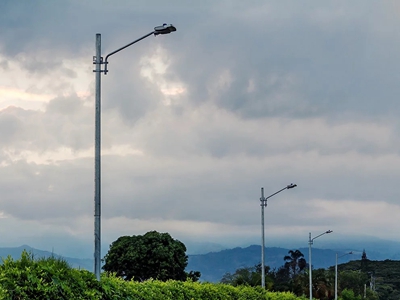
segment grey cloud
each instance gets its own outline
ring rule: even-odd
[[[0,111],[0,131],[1,139],[0,143],[3,147],[7,145],[14,140],[14,135],[15,137],[18,133],[18,132],[22,130],[22,122],[15,116],[11,114],[6,113],[6,111],[2,110],[4,111]]]
[[[397,54],[383,51],[376,52],[374,45],[380,44],[382,37],[370,28],[380,22],[381,18],[366,19],[361,17],[362,13],[368,13],[367,8],[360,13],[353,10],[348,10],[348,5],[342,3],[343,13],[336,16],[334,12],[325,11],[325,18],[332,18],[325,27],[315,22],[311,17],[319,11],[315,8],[306,12],[302,10],[292,16],[291,22],[280,21],[276,24],[267,18],[255,28],[247,23],[241,22],[241,12],[235,12],[234,16],[220,20],[217,26],[210,24],[206,30],[196,34],[196,40],[184,47],[185,52],[175,58],[177,71],[189,85],[190,97],[194,100],[202,102],[208,100],[207,85],[223,67],[233,72],[233,82],[228,91],[218,95],[216,101],[220,106],[236,112],[244,117],[258,117],[274,115],[283,115],[303,117],[321,115],[333,115],[351,111],[354,115],[384,113],[393,108],[398,87],[390,74],[395,65]],[[268,77],[277,75],[282,78],[292,74],[300,81],[289,88],[289,95],[282,89],[282,80],[276,87],[266,84]],[[254,95],[246,93],[248,80],[255,78],[259,92]],[[277,108],[270,108],[274,95],[287,95],[290,99],[280,103]],[[387,49],[397,48],[396,40],[388,39]],[[196,69],[188,67],[195,61],[201,62],[201,66],[196,62]],[[384,14],[385,10],[381,8],[377,13]],[[383,99],[387,105],[383,105],[378,99]],[[198,32],[197,27],[191,30]],[[389,68],[382,68],[383,64]]]
[[[345,2],[327,5],[297,5],[290,10],[285,9],[277,2],[269,3],[255,2],[245,8],[235,7],[229,8],[220,3],[212,12],[203,6],[203,15],[196,14],[197,10],[184,6],[177,9],[168,9],[167,16],[177,20],[178,31],[168,38],[157,37],[170,50],[173,63],[169,72],[189,85],[189,101],[200,103],[211,99],[220,106],[247,118],[260,118],[278,115],[300,117],[340,114],[346,111],[356,115],[374,112],[383,113],[393,108],[397,87],[395,73],[396,53],[389,50],[397,48],[395,41],[374,30],[381,18],[362,18],[374,6],[372,2],[357,10]],[[137,20],[141,25],[132,32],[128,31],[113,34],[107,26],[109,17],[102,19],[102,10],[87,3],[73,1],[62,4],[53,4],[49,8],[47,3],[39,1],[36,5],[28,8],[35,11],[30,18],[43,18],[36,22],[28,18],[21,26],[29,22],[37,27],[37,33],[20,39],[28,43],[20,51],[34,56],[24,63],[28,69],[34,71],[50,69],[59,66],[60,58],[73,57],[93,47],[96,25],[103,33],[104,54],[146,33],[147,26],[151,31],[153,19],[141,22],[144,17],[140,16]],[[149,101],[154,95],[143,95],[139,85],[143,85],[139,78],[119,78],[116,82],[106,79],[113,88],[111,107],[120,105],[117,99],[125,99],[118,108],[127,119],[137,118],[149,109]],[[146,5],[123,2],[119,8],[104,2],[104,6],[110,16],[124,8],[124,13],[120,17],[121,27],[132,22],[127,16],[136,9],[143,10]],[[113,72],[119,71],[118,60],[124,63],[134,60],[150,50],[154,42],[146,41],[146,45],[137,45],[112,63]],[[214,97],[209,94],[208,86],[215,81],[220,71],[225,69],[232,73],[232,84],[227,90],[218,92]],[[30,54],[26,50],[31,47],[30,43],[37,47],[53,49],[54,54],[49,52],[45,60],[34,59],[35,47]],[[5,5],[10,11],[5,15],[10,19],[23,12],[24,5]],[[54,18],[67,19],[73,17],[79,32],[71,28],[67,28],[61,22],[53,23]],[[138,99],[146,99],[137,107],[131,107],[138,104],[126,98],[131,92]],[[161,4],[154,13],[154,18],[167,8]],[[254,81],[255,87],[252,93],[247,92],[250,79]],[[375,46],[385,37],[386,49]],[[101,12],[97,19],[88,16],[97,11]],[[384,7],[377,9],[377,14],[387,13]],[[51,9],[52,17],[43,17]],[[384,98],[385,106],[376,100]],[[205,21],[208,13],[214,17]],[[138,74],[137,69],[133,68],[132,75]],[[14,40],[10,40],[6,45],[13,45]],[[133,84],[139,84],[131,89],[127,89]],[[42,34],[38,40],[35,34]],[[293,83],[287,78],[295,78]],[[270,84],[271,77],[276,81]],[[385,76],[390,72],[394,76]],[[46,22],[53,24],[46,27]]]
[[[51,219],[60,221],[63,219],[67,220],[71,217],[78,217],[91,211],[91,206],[92,202],[87,200],[94,198],[91,194],[92,180],[91,163],[87,160],[77,160],[73,162],[60,162],[58,166],[29,164],[23,161],[14,162],[8,166],[0,168],[1,188],[3,197],[1,201],[2,205],[2,210],[14,217],[27,220],[42,220]]]
[[[20,65],[31,73],[40,73],[45,74],[62,66],[62,61],[61,63],[60,59],[54,60],[49,60],[49,57],[45,57],[44,59],[40,59],[36,57],[25,57],[17,56],[17,60],[22,64]]]
[[[86,149],[92,146],[92,141],[87,138],[94,130],[93,120],[89,118],[93,115],[91,110],[83,105],[83,101],[76,96],[59,97],[50,101],[46,108],[45,112],[29,110],[25,110],[20,108],[10,107],[0,112],[0,131],[3,131],[2,138],[2,143],[12,144],[13,150],[19,152],[28,150],[42,153],[49,150],[56,150],[61,146],[70,147],[75,151]]]
[[[317,166],[310,165],[308,170],[295,168],[272,172],[268,172],[268,165],[258,165],[254,162],[246,166],[242,163],[218,164],[214,165],[214,169],[203,172],[195,172],[204,162],[193,163],[185,162],[177,175],[160,165],[159,170],[146,176],[146,172],[142,168],[150,162],[140,164],[133,161],[129,164],[122,160],[106,156],[104,160],[103,193],[104,218],[123,216],[142,219],[153,218],[217,222],[240,225],[257,225],[259,220],[253,217],[258,214],[260,187],[264,186],[267,195],[293,181],[299,185],[297,189],[280,194],[278,199],[270,199],[270,206],[274,206],[274,214],[268,218],[272,224],[279,223],[286,213],[286,207],[290,206],[299,213],[299,217],[294,217],[285,222],[298,225],[307,225],[307,218],[301,216],[301,211],[313,212],[313,207],[305,207],[300,199],[309,200],[309,194],[316,199],[322,198],[335,200],[360,199],[384,199],[389,202],[396,203],[396,194],[391,187],[396,183],[389,171],[385,176],[381,172],[375,176],[360,178],[358,170],[348,171],[348,176],[353,179],[344,178],[340,170],[333,170],[327,173],[319,171]],[[1,169],[2,187],[3,194],[2,209],[7,213],[20,218],[39,220],[75,217],[92,214],[92,160],[82,160],[74,163],[66,162],[56,166],[29,165],[19,162],[11,167]],[[20,177],[19,182],[14,181],[16,175]],[[335,222],[326,218],[325,222]],[[315,220],[316,225],[322,220]],[[22,179],[19,174],[25,174]],[[184,180],[180,174],[185,174]],[[291,164],[296,165],[295,159]],[[375,188],[379,184],[379,191]],[[283,206],[278,203],[284,201]]]
[[[89,77],[94,81],[94,75],[91,71],[95,32],[102,33],[103,55],[145,34],[161,21],[174,23],[179,31],[167,36],[151,37],[111,58],[107,77],[102,74],[103,134],[102,177],[103,215],[105,220],[121,216],[141,220],[187,220],[258,228],[260,187],[264,186],[266,193],[272,193],[291,182],[297,183],[299,188],[283,193],[269,203],[268,216],[271,227],[313,227],[350,222],[336,217],[308,217],[325,211],[312,206],[312,201],[322,199],[329,202],[351,200],[363,204],[381,200],[386,204],[397,204],[398,123],[396,119],[398,86],[397,32],[390,28],[397,28],[398,18],[387,17],[387,5],[366,1],[354,3],[338,1],[316,3],[312,1],[296,2],[206,2],[185,4],[153,2],[101,1],[96,5],[90,1],[17,3],[4,1],[0,4],[4,33],[0,38],[1,55],[11,63],[2,63],[3,67],[17,61],[27,70],[34,71],[43,78],[49,78],[54,68],[64,74],[62,78],[51,77],[50,91],[60,91],[40,112],[11,107],[0,112],[0,129],[2,144],[0,174],[1,210],[19,219],[27,219],[62,226],[93,214],[93,158],[54,159],[50,157],[43,165],[10,159],[5,145],[12,145],[16,152],[31,151],[42,159],[61,148],[77,153],[93,148],[94,123],[93,94],[87,100],[74,94],[68,80],[77,76],[65,62],[73,58],[87,57]],[[154,52],[161,45],[168,54],[170,65],[163,79],[182,83],[187,89],[171,107],[161,104],[164,97],[152,83],[140,76],[141,58]],[[131,155],[118,148],[125,145],[143,154]],[[31,85],[30,90],[41,88]]]
[[[53,99],[47,104],[46,108],[46,112],[50,114],[64,114],[71,115],[75,113],[79,112],[80,109],[82,109],[82,102],[75,94],[74,96],[66,97],[58,97]]]
[[[162,164],[158,165],[157,160],[153,162],[157,166],[151,176],[142,169],[152,161],[140,162],[140,159],[132,160],[129,165],[113,160],[112,167],[110,160],[104,176],[104,204],[106,217],[125,216],[132,218],[154,218],[222,222],[226,224],[258,224],[254,216],[259,206],[258,200],[261,186],[265,186],[266,194],[271,194],[292,181],[298,184],[297,189],[283,193],[279,197],[287,200],[285,205],[276,207],[281,211],[271,218],[278,223],[282,220],[279,216],[286,213],[285,207],[291,206],[290,211],[298,211],[300,216],[306,212],[312,213],[314,207],[308,207],[304,203],[311,199],[346,200],[350,199],[362,202],[382,199],[389,203],[397,203],[396,191],[392,187],[397,183],[392,171],[378,171],[374,176],[374,170],[369,171],[362,167],[338,165],[330,168],[319,165],[318,161],[307,160],[286,155],[287,164],[281,168],[273,167],[266,163],[257,163],[257,160],[222,162],[218,160],[208,162],[192,159],[170,165],[172,169],[167,168]],[[291,224],[306,225],[305,219],[293,217]],[[175,168],[179,171],[174,175]],[[115,205],[116,200],[120,205]],[[366,175],[360,176],[360,172]],[[230,217],[226,218],[227,213]]]
[[[149,110],[153,110],[162,97],[161,93],[156,91],[153,86],[144,79],[139,76],[139,70],[136,64],[132,65],[124,63],[124,58],[123,56],[119,63],[113,63],[113,69],[107,76],[102,78],[102,84],[103,92],[102,99],[104,110],[112,109],[116,109],[124,120],[129,124],[134,124],[139,119],[145,115]],[[124,69],[124,73],[120,71]]]
[[[0,67],[5,71],[7,71],[9,69],[9,65],[7,61],[6,60],[2,60],[0,63]]]

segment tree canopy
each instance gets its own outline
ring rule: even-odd
[[[355,300],[366,299],[370,300],[385,299],[390,300],[399,299],[398,286],[398,273],[400,262],[394,261],[375,262],[364,259],[353,261],[338,266],[339,270],[338,275],[338,291],[339,299],[344,300]],[[307,263],[303,255],[300,250],[291,250],[283,258],[284,264],[277,269],[271,270],[269,266],[265,266],[266,289],[277,292],[291,292],[298,296],[308,295],[309,291],[309,274],[306,267]],[[328,269],[315,269],[312,273],[312,293],[314,298],[324,300],[329,300],[334,298],[335,288],[335,269],[334,266]],[[243,267],[236,270],[233,274],[227,273],[222,277],[221,282],[235,286],[243,285],[254,286],[261,286],[261,264],[253,267]],[[360,267],[364,262],[369,263],[365,266],[369,268],[364,271]],[[371,277],[374,287],[370,287],[368,275]],[[378,294],[375,290],[375,278],[377,283],[377,288]]]
[[[174,239],[167,233],[160,233],[156,231],[150,231],[143,235],[131,236],[122,236],[112,243],[109,250],[104,259],[104,263],[103,269],[107,272],[113,272],[127,280],[143,281],[151,278],[164,281],[171,279],[178,280],[185,280],[189,277],[195,280],[200,276],[200,272],[192,272],[188,274],[185,271],[188,261],[188,256],[185,254],[186,248],[184,244],[178,240]]]
[[[290,254],[284,257],[285,263],[285,267],[286,267],[290,270],[290,274],[291,278],[295,278],[297,274],[304,270],[304,269],[307,265],[306,261],[303,254],[300,250],[291,250],[287,253]]]

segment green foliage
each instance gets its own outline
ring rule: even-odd
[[[234,287],[230,285],[223,284],[203,283],[187,281],[175,281],[171,280],[165,281],[148,280],[140,283],[135,281],[125,281],[120,278],[113,275],[102,275],[103,297],[104,300],[118,299],[167,300],[201,300],[205,299],[226,300],[303,300],[307,298],[301,297],[297,297],[291,293],[275,293],[264,290],[259,287],[241,286]]]
[[[234,274],[229,273],[229,272],[225,274],[221,280],[221,283],[228,284],[235,286],[242,285],[256,286],[260,286],[261,284],[261,274],[256,272],[255,267],[250,267],[246,268],[241,268],[236,270]]]
[[[64,299],[77,299],[112,300],[122,299],[139,300],[168,299],[187,300],[217,299],[224,300],[307,300],[306,296],[297,296],[290,292],[273,292],[261,289],[260,285],[253,287],[246,283],[236,286],[225,284],[202,283],[191,281],[179,281],[169,280],[165,281],[149,280],[143,282],[127,281],[111,273],[103,273],[99,283],[93,274],[85,270],[72,269],[64,260],[53,257],[34,259],[33,255],[24,251],[19,260],[14,260],[10,257],[6,258],[0,266],[0,299],[12,300],[17,299],[49,299],[53,300]],[[329,291],[332,287],[332,272],[321,269],[313,271],[313,281],[317,292],[314,297],[321,299],[330,299]],[[356,286],[365,279],[362,272],[349,270],[345,271],[341,270],[342,281],[353,282]],[[344,289],[341,293],[339,300],[359,300],[364,298],[354,290]],[[296,276],[296,284],[304,288],[297,293],[308,295],[307,279],[307,272]],[[380,290],[387,286],[389,298],[379,298],[382,299],[399,299],[394,297],[396,290],[390,290],[389,286],[377,281],[377,286]],[[378,294],[367,288],[365,300],[379,300]],[[261,265],[252,268],[250,274],[259,276]],[[394,265],[386,261],[388,271],[392,269]],[[266,268],[266,275],[275,273]]]
[[[367,297],[370,289],[370,284],[371,280],[376,293],[379,297],[379,299],[392,300],[396,300],[400,299],[400,261],[389,260],[381,261],[374,261],[366,259],[361,259],[342,264],[338,266],[339,272],[348,271],[359,272],[360,276],[363,276],[359,288],[357,288],[359,294],[363,295],[364,284],[367,284]],[[340,274],[339,279],[339,287],[345,288],[344,282]],[[357,294],[356,289],[354,294]]]
[[[353,291],[355,295],[363,295],[364,291],[364,285],[368,280],[368,278],[366,274],[359,271],[355,271],[350,270],[346,271],[343,271],[338,274],[338,285],[339,285],[341,289],[346,290],[345,289]]]
[[[72,269],[64,260],[52,257],[35,260],[32,255],[24,251],[19,260],[14,260],[10,257],[3,259],[3,263],[0,267],[0,299],[99,299],[101,293],[99,291],[99,284],[92,273],[85,270]]]
[[[257,287],[261,286],[261,263],[253,267],[241,268],[237,269],[234,274],[228,273],[230,272],[225,273],[221,280],[221,283],[230,285],[235,286],[245,285],[253,287]],[[265,287],[268,291],[273,289],[273,273],[270,272],[270,267],[265,265]]]
[[[307,265],[306,261],[303,254],[300,250],[291,250],[287,253],[290,255],[285,256],[284,259],[285,263],[284,265],[288,270],[289,268],[290,276],[292,279],[296,277],[296,275],[300,273],[304,270]]]
[[[343,291],[343,299],[359,299],[359,297],[368,300],[376,300],[380,299],[391,300],[396,300],[400,299],[400,261],[371,261],[367,259],[365,251],[363,251],[362,259],[357,261],[352,261],[338,266],[338,294],[340,297]],[[291,250],[288,255],[284,257],[285,263],[279,268],[271,271],[268,266],[265,272],[266,276],[266,287],[268,291],[285,292],[290,292],[298,296],[309,294],[309,274],[302,260],[303,256],[301,252],[297,250]],[[334,297],[335,279],[335,271],[333,266],[329,269],[319,269],[313,270],[313,285],[312,289],[313,297],[317,299],[331,299]],[[221,280],[221,282],[235,286],[243,285],[256,287],[261,285],[261,270],[260,265],[254,267],[237,269],[234,274],[226,273]]]
[[[340,299],[341,300],[361,300],[361,296],[359,295],[355,296],[353,290],[344,289],[342,292]]]
[[[291,280],[289,268],[287,266],[283,266],[274,271],[273,269],[272,273],[273,283],[274,283],[273,288],[276,291],[280,291],[282,292],[287,291],[291,291]]]
[[[313,270],[312,274],[313,280],[312,279],[313,287],[313,296],[318,299],[328,299],[334,295],[334,273],[327,271],[329,270],[321,269],[315,269],[317,270]]]
[[[24,250],[19,260],[14,260],[10,257],[4,259],[0,269],[0,299],[9,300],[25,299],[40,300],[75,299],[108,300],[201,300],[205,299],[226,300],[305,300],[305,298],[299,298],[290,293],[272,293],[258,287],[242,286],[234,287],[230,285],[222,284],[202,283],[190,281],[178,281],[170,280],[166,281],[148,280],[143,282],[127,281],[113,274],[103,273],[99,283],[93,274],[85,270],[72,269],[64,260],[51,257],[36,259]]]
[[[284,256],[283,260],[285,261],[284,265],[276,271],[272,272],[272,276],[274,284],[273,289],[276,291],[290,291],[298,295],[304,294],[305,285],[304,284],[304,275],[307,264],[303,254],[300,250],[290,250],[288,253],[289,255]]]
[[[189,271],[191,272],[187,273],[187,280],[189,280],[195,282],[199,281],[200,277],[201,277],[201,273],[198,271]]]
[[[164,281],[169,279],[182,280],[186,280],[188,276],[185,272],[188,259],[185,246],[182,242],[175,240],[167,233],[159,233],[155,231],[151,231],[142,236],[124,236],[119,238],[111,244],[110,249],[104,259],[105,263],[103,267],[105,271],[113,273],[127,280],[132,280],[142,281],[150,279],[156,279]],[[197,275],[200,276],[200,273],[193,273],[189,275],[195,279]]]
[[[270,270],[270,267],[266,266],[265,269],[265,281],[266,289],[272,291],[272,290],[280,292],[291,292],[297,295],[301,295],[305,294],[305,288],[308,283],[305,273],[306,262],[302,253],[298,250],[290,250],[287,256],[284,257],[285,264],[277,270]],[[261,285],[261,263],[253,267],[239,268],[232,274],[228,272],[222,277],[221,282],[235,286],[245,285],[250,286],[257,287]]]
[[[366,297],[363,299],[368,300],[379,300],[379,297],[377,293],[376,292],[369,289],[366,289]]]

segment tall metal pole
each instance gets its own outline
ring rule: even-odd
[[[264,196],[264,190],[265,189],[261,188],[261,199],[260,197],[261,205],[261,222],[262,226],[261,231],[262,235],[261,254],[261,282],[262,288],[265,288],[265,246],[264,227],[264,209],[267,205],[267,201]]]
[[[269,196],[265,198],[264,195],[264,190],[265,189],[261,188],[261,199],[260,197],[261,205],[261,219],[262,229],[261,227],[262,235],[261,256],[261,260],[262,268],[261,272],[262,274],[261,279],[262,283],[261,281],[262,288],[265,288],[265,248],[264,227],[264,209],[267,205],[267,200],[273,196],[287,189],[291,189],[297,186],[296,184],[291,183],[285,187]]]
[[[108,58],[112,55],[134,44],[151,35],[164,35],[176,31],[176,28],[171,24],[162,24],[164,25],[155,27],[154,30],[142,37],[108,54],[104,63],[101,54],[101,34],[96,34],[96,40],[95,44],[96,50],[96,56],[93,57],[93,62],[96,66],[94,71],[95,73],[95,172],[94,211],[94,272],[98,280],[100,280],[101,258],[101,74],[103,71],[106,75],[108,71],[107,68]],[[100,69],[102,64],[106,64],[104,70]]]
[[[310,294],[309,299],[312,300],[312,258],[311,247],[313,243],[313,239],[314,240],[321,236],[325,234],[328,234],[334,232],[331,230],[327,230],[329,231],[324,232],[313,238],[311,238],[311,231],[309,234],[309,242],[308,240],[309,248],[309,292]]]
[[[338,292],[338,255],[336,252],[335,268],[335,300],[337,300],[338,295],[337,290]]]
[[[342,255],[338,257],[338,256],[337,252],[336,255],[335,272],[335,300],[339,299],[338,298],[338,258],[340,258],[347,255],[353,254],[353,253],[351,250],[350,252]]]
[[[94,204],[94,270],[97,280],[100,280],[101,256],[101,66],[102,62],[101,51],[101,34],[96,34],[96,55],[94,64],[96,64],[95,75],[95,181]]]
[[[309,267],[309,299],[312,300],[312,261],[311,246],[313,242],[313,240],[311,238],[311,231],[309,234]]]

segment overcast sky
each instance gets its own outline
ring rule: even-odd
[[[263,186],[267,197],[293,182],[299,186],[270,198],[265,212],[266,246],[279,246],[289,241],[303,241],[306,248],[309,231],[314,236],[329,229],[335,233],[317,240],[320,246],[326,239],[371,236],[400,242],[399,226],[400,116],[400,4],[396,1],[256,1],[94,1],[19,1],[5,0],[0,2],[0,246],[18,246],[23,244],[69,256],[93,258],[94,164],[94,76],[95,34],[101,32],[103,56],[150,32],[161,23],[172,23],[178,30],[170,35],[151,36],[109,58],[108,75],[102,74],[102,241],[105,248],[120,236],[142,234],[151,230],[166,232],[185,243],[215,243],[225,246],[244,246],[260,242],[260,193]]]

